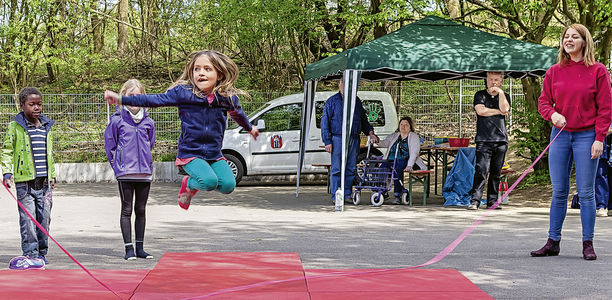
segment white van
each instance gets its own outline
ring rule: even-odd
[[[301,114],[304,94],[293,94],[275,99],[267,103],[262,107],[249,115],[249,121],[258,127],[260,134],[256,141],[244,130],[232,122],[225,133],[222,150],[238,182],[246,175],[263,175],[296,174],[299,149]],[[362,91],[356,94],[362,101],[367,113],[368,119],[374,128],[375,133],[382,139],[395,131],[398,127],[398,120],[396,110],[391,95],[385,92]],[[320,122],[325,101],[336,92],[316,92],[315,97],[315,104],[311,120],[302,173],[326,173],[326,167],[313,167],[312,164],[330,164],[330,154],[325,152],[321,138]],[[358,161],[362,161],[365,157],[367,149],[362,147]],[[373,155],[381,155],[380,150],[374,149]]]

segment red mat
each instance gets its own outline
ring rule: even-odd
[[[175,269],[179,268],[186,269],[198,268],[203,269],[270,269],[293,270],[303,271],[303,269],[299,254],[295,253],[263,252],[213,252],[207,253],[196,252],[192,253],[165,253],[153,269],[171,268]]]
[[[456,270],[444,269],[394,269],[390,270],[374,269],[323,269],[303,270],[299,255],[295,253],[247,253],[225,252],[221,253],[168,253],[163,256],[153,270],[91,270],[94,275],[126,299],[175,299],[198,298],[221,300],[231,299],[276,300],[294,299],[299,300],[318,300],[327,299],[339,300],[445,299],[493,299]],[[24,271],[0,270],[0,299],[117,299],[114,295],[80,270],[34,270]]]
[[[0,299],[6,299],[113,299],[117,300],[117,297],[93,279],[82,270],[27,270],[23,271],[7,270],[0,270]],[[128,299],[141,281],[150,270],[89,270],[93,275],[120,295],[123,299]]]
[[[310,299],[301,262],[298,253],[275,253],[271,252],[249,253],[225,252],[221,253],[168,253],[164,255],[135,291],[133,299],[172,299],[205,296],[209,299]]]
[[[375,269],[371,270],[365,269],[317,269],[305,271],[309,291],[313,300],[328,299],[345,299],[350,300],[363,299],[493,299],[456,270],[450,269]]]

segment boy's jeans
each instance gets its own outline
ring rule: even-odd
[[[42,226],[47,232],[49,231],[50,217],[50,213],[52,206],[52,193],[48,183],[46,177],[24,182],[15,183],[17,199],[26,209]],[[48,238],[34,223],[21,208],[19,208],[20,224],[20,229],[22,244],[22,250],[24,256],[36,257],[47,254],[48,246]]]
[[[587,131],[573,132],[563,131],[558,137],[556,141],[550,146],[549,155],[549,170],[553,191],[550,212],[549,238],[555,241],[561,240],[561,231],[567,210],[567,204],[570,185],[570,177],[572,166],[572,161],[574,161],[576,172],[576,186],[580,201],[580,213],[582,225],[582,241],[593,240],[595,220],[595,208],[594,187],[595,177],[598,159],[591,159],[591,148],[595,138],[595,130],[585,130]],[[558,133],[559,129],[553,127],[551,134],[551,140]]]

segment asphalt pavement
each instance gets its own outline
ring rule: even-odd
[[[240,186],[229,196],[213,192],[199,192],[186,212],[175,204],[179,183],[160,183],[154,182],[147,207],[147,226],[144,249],[156,257],[152,260],[125,261],[119,224],[120,202],[116,183],[59,184],[54,192],[51,227],[51,235],[85,266],[91,269],[151,269],[165,252],[294,252],[300,255],[304,268],[401,268],[422,264],[435,256],[483,214],[485,210],[471,211],[456,207],[442,207],[440,198],[433,197],[427,206],[397,206],[386,204],[380,207],[346,205],[345,212],[335,212],[323,185],[302,186],[297,199],[294,185]],[[564,228],[560,257],[531,258],[528,253],[545,245],[548,226],[548,209],[522,207],[511,202],[501,210],[494,211],[461,243],[442,261],[426,267],[434,269],[456,269],[495,299],[612,299],[612,217],[597,219],[594,245],[599,258],[595,261],[583,261],[579,211],[569,209]],[[21,254],[17,206],[7,191],[0,191],[0,234],[2,241],[0,248],[0,261],[7,269],[10,258]],[[79,269],[56,245],[51,245],[47,258],[50,262],[49,269]],[[368,191],[361,199],[369,199]],[[546,199],[549,195],[533,195]]]

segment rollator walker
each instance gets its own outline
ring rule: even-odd
[[[354,186],[355,190],[352,196],[353,204],[358,206],[361,201],[361,190],[368,189],[372,191],[371,204],[377,207],[382,205],[388,192],[391,190],[394,180],[399,179],[403,188],[403,177],[396,173],[395,170],[396,159],[392,160],[384,159],[381,157],[374,157],[370,158],[370,152],[372,144],[370,139],[368,136],[367,145],[368,147],[366,157],[363,168],[363,175],[358,185]],[[408,193],[404,188],[400,199],[404,205],[408,204]],[[395,152],[395,157],[397,157],[399,147],[396,147]]]

